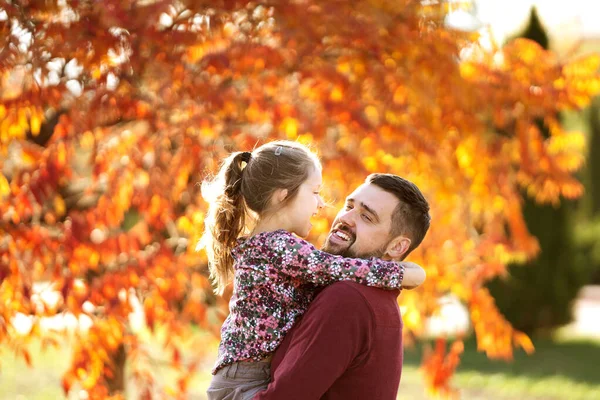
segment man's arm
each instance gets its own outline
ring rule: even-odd
[[[291,400],[295,399],[304,400],[319,399],[352,364],[355,359],[368,351],[368,339],[372,324],[371,311],[360,293],[348,283],[341,282],[332,285],[324,289],[311,304],[308,310],[302,319],[287,336],[273,359],[272,381],[266,390],[259,393],[254,399],[259,400],[282,399]]]

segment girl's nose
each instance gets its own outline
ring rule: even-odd
[[[321,196],[319,196],[318,199],[318,209],[322,209],[325,205],[325,204]]]

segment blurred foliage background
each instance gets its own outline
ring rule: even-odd
[[[590,312],[598,309],[593,285],[600,285],[600,101],[592,98],[600,91],[598,35],[573,31],[573,24],[546,26],[544,18],[553,21],[547,3],[526,17],[533,2],[508,2],[499,9],[492,2],[450,1],[265,2],[237,1],[1,1],[0,6],[0,355],[0,398],[203,398],[228,300],[212,295],[203,254],[194,252],[206,208],[196,184],[230,151],[249,148],[276,137],[311,143],[323,159],[327,195],[336,205],[372,171],[397,173],[415,182],[430,200],[434,222],[423,246],[410,258],[426,267],[429,279],[421,289],[400,296],[407,356],[399,398],[424,398],[431,395],[483,398],[597,399],[600,385],[593,372],[600,348],[596,339],[573,343],[578,334],[571,323],[575,312],[595,329]],[[337,209],[331,208],[315,222],[311,240],[320,244]],[[579,10],[582,26],[597,9],[576,1],[561,11]],[[490,14],[506,24],[488,26]]]

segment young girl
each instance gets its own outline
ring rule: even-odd
[[[369,286],[391,289],[400,289],[403,283],[413,286],[420,284],[420,276],[405,276],[404,264],[372,258],[368,260],[345,258],[320,251],[299,237],[305,237],[311,229],[310,219],[324,204],[319,193],[322,182],[321,165],[317,157],[305,147],[295,142],[278,141],[266,144],[251,152],[237,152],[227,157],[215,181],[203,183],[202,194],[210,203],[205,232],[199,247],[205,247],[208,255],[211,277],[217,286],[216,293],[221,294],[233,275],[234,291],[230,303],[230,313],[222,327],[218,358],[213,371],[213,379],[207,393],[209,400],[248,400],[267,385],[269,378],[270,357],[299,316],[304,313],[313,297],[317,287],[348,279]],[[253,225],[251,232],[247,225]]]

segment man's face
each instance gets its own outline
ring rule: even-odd
[[[392,238],[390,236],[392,215],[399,201],[395,196],[372,184],[363,184],[356,189],[346,200],[345,206],[339,211],[334,221],[330,232],[322,249],[332,254],[348,257],[363,258],[374,257],[385,258],[386,247]]]

